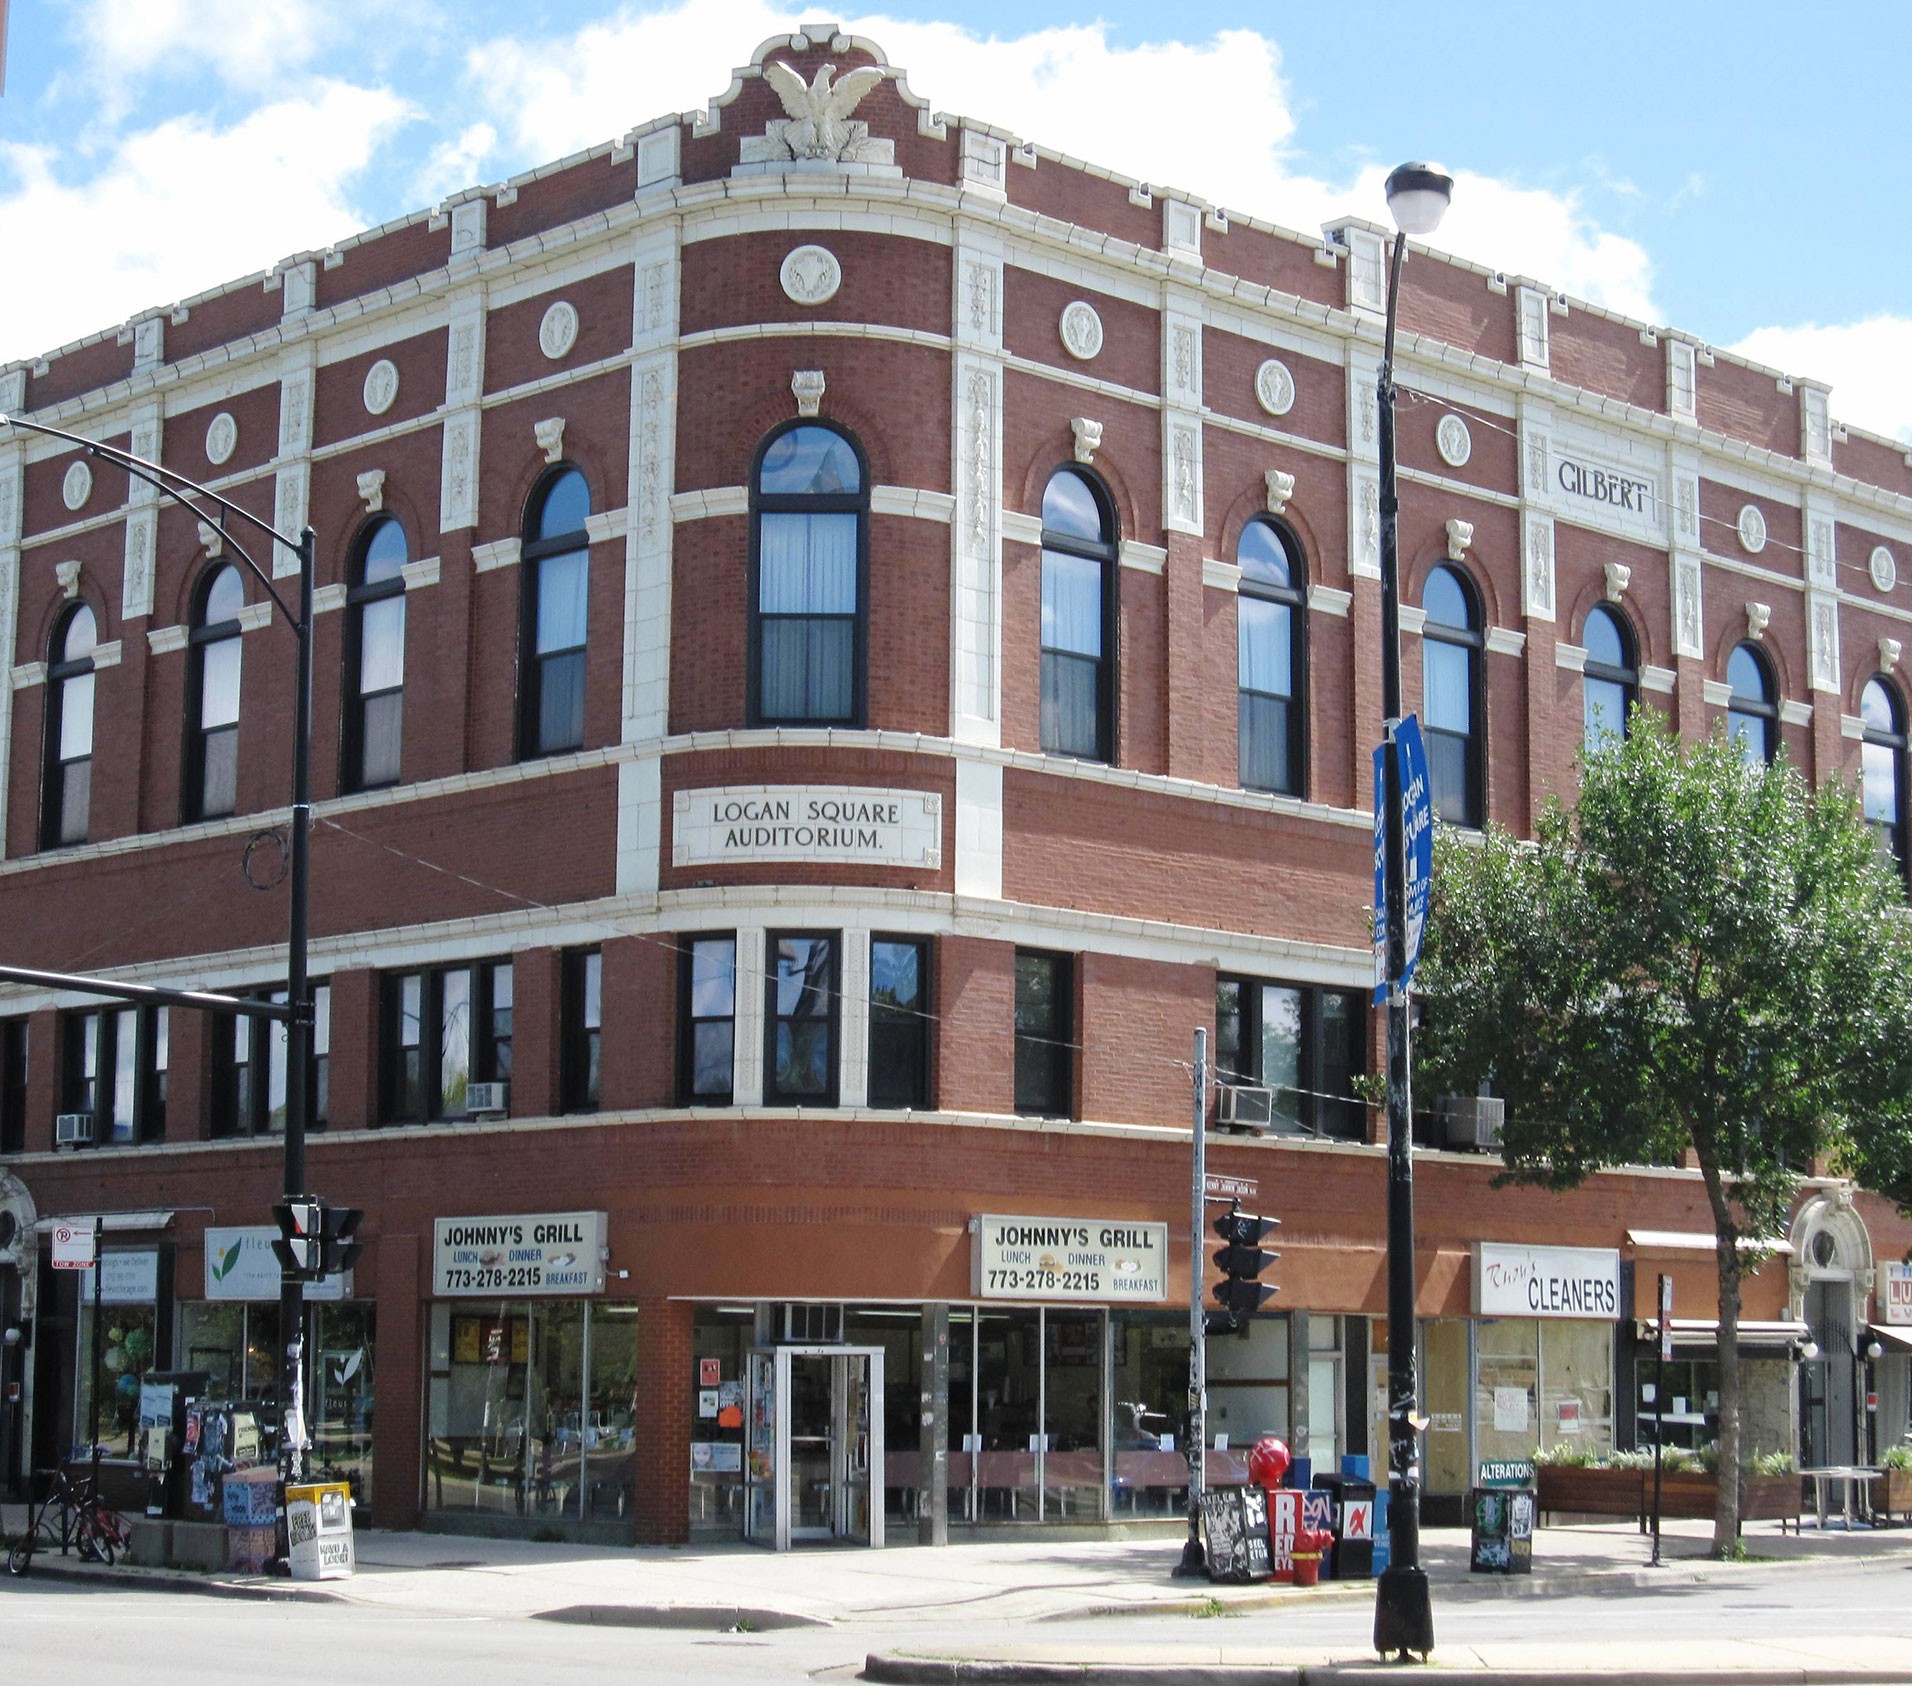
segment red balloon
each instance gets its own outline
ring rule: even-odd
[[[1291,1454],[1285,1442],[1273,1435],[1264,1435],[1257,1440],[1249,1452],[1248,1471],[1250,1482],[1266,1490],[1272,1490],[1279,1487],[1290,1466]]]

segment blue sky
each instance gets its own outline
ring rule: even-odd
[[[1153,5],[978,0],[785,13],[755,0],[553,0],[13,0],[6,97],[0,101],[0,219],[11,261],[0,267],[0,361],[34,354],[482,182],[493,181],[715,96],[763,37],[819,16],[873,36],[936,107],[997,121],[1036,141],[1302,230],[1349,211],[1384,220],[1378,178],[1403,157],[1434,156],[1456,171],[1461,187],[1440,241],[1472,257],[1832,384],[1840,418],[1912,440],[1912,234],[1874,207],[1904,154],[1901,84],[1912,55],[1912,4],[1851,0],[1816,9],[1764,0],[1619,0],[1576,10],[1476,0],[1427,33],[1441,9],[1381,0],[1335,9],[1311,0]]]

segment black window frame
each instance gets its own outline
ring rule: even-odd
[[[134,1146],[165,1140],[170,1038],[170,1008],[104,1003],[60,1012],[59,1018],[58,1113],[87,1113],[93,1117],[93,1147]],[[135,1067],[130,1138],[115,1139],[109,1099],[118,1077],[118,1027],[122,1020],[133,1023]],[[86,1076],[85,1059],[89,1026],[94,1048],[94,1074]]]
[[[1242,788],[1305,799],[1307,788],[1307,574],[1301,546],[1291,530],[1271,517],[1258,516],[1245,523],[1236,546],[1237,564],[1241,561],[1243,545],[1251,531],[1262,528],[1272,534],[1285,559],[1291,580],[1287,586],[1252,577],[1244,570],[1238,582],[1237,694],[1238,776]],[[1247,633],[1239,602],[1245,600],[1277,603],[1289,610],[1289,694],[1255,691],[1242,682],[1241,652]],[[1248,774],[1251,699],[1264,698],[1285,704],[1287,725],[1285,752],[1291,776],[1288,785],[1251,783]]]
[[[735,1104],[735,1075],[737,1062],[738,940],[735,931],[714,930],[686,933],[678,939],[677,1094],[681,1107],[728,1107]],[[705,945],[727,946],[729,950],[730,1011],[698,1016],[693,1011],[696,950]],[[728,1026],[729,1057],[724,1088],[699,1091],[696,1087],[696,1057],[699,1026],[720,1024]]]
[[[281,1021],[237,1014],[213,1016],[210,1020],[213,1038],[212,1083],[209,1112],[211,1132],[216,1139],[282,1136],[283,1122],[274,1123],[271,1104],[273,1070],[285,1060],[286,1026]],[[311,983],[314,1023],[307,1083],[306,1128],[324,1129],[329,1111],[330,982],[324,980]],[[284,1004],[288,990],[282,987],[241,992],[253,999]]]
[[[83,598],[67,606],[56,620],[48,646],[40,841],[42,850],[78,846],[89,840],[92,760],[97,733],[98,681],[94,652],[99,644],[100,618],[98,610]],[[63,757],[62,740],[69,688],[84,679],[93,685],[85,756]],[[74,627],[82,613],[93,619],[94,641],[84,656],[73,658],[65,654]],[[78,785],[79,824],[76,832],[70,829],[69,805]]]
[[[1482,598],[1472,578],[1461,568],[1443,562],[1430,570],[1421,591],[1423,613],[1422,726],[1429,761],[1431,793],[1437,816],[1447,823],[1478,830],[1486,819],[1485,617]],[[1431,725],[1427,704],[1429,644],[1461,649],[1467,654],[1469,729],[1465,735]],[[1426,597],[1436,577],[1445,574],[1459,586],[1468,621],[1467,627],[1457,627],[1426,615]],[[1463,785],[1456,811],[1449,811],[1436,777],[1437,748],[1449,740],[1459,740]]]
[[[591,573],[589,519],[594,506],[589,479],[577,463],[566,460],[550,467],[539,479],[526,505],[520,556],[521,585],[519,675],[518,759],[534,760],[583,748],[589,737],[588,693]],[[540,653],[540,582],[546,565],[581,553],[584,557],[585,637],[579,643]],[[543,707],[549,669],[562,660],[579,664],[576,741],[543,741]],[[538,537],[553,494],[574,474],[583,486],[586,501],[585,526]]]
[[[406,557],[401,569],[411,561],[409,538],[397,516],[383,513],[368,520],[356,535],[351,549],[347,585],[341,720],[341,790],[348,793],[392,787],[403,782],[403,746],[405,621],[409,619],[406,582],[401,571],[369,584],[364,578],[372,547],[385,530],[397,531]],[[362,666],[364,621],[369,608],[397,598],[401,617],[400,646],[401,674],[398,685],[371,692],[364,691]],[[388,776],[370,776],[365,764],[367,707],[395,697],[398,717],[394,733],[398,741],[397,763]]]
[[[601,1109],[602,1004],[602,948],[594,946],[564,950],[561,956],[560,1003],[560,1110],[565,1114],[592,1113]]]
[[[783,1107],[833,1108],[839,1105],[841,1053],[841,983],[843,967],[843,937],[841,931],[806,929],[773,929],[765,932],[763,1076],[763,1105]],[[780,1029],[786,1024],[823,1028],[824,1066],[822,1087],[816,1090],[787,1088],[778,1082]],[[804,984],[799,991],[800,1000],[821,1002],[822,1012],[784,1013],[779,1012],[779,986],[782,976],[779,949],[786,942],[822,943],[829,959],[826,979]]]
[[[1038,678],[1039,740],[1043,754],[1114,765],[1118,746],[1119,602],[1120,533],[1113,499],[1101,478],[1085,468],[1066,464],[1056,469],[1044,482],[1043,502],[1046,507],[1049,490],[1060,477],[1076,479],[1089,490],[1098,512],[1101,534],[1097,542],[1044,526],[1041,533],[1041,572],[1038,609],[1039,673]],[[1100,566],[1101,653],[1095,657],[1042,642],[1040,607],[1047,592],[1050,555],[1093,561]],[[1065,746],[1052,736],[1050,712],[1051,671],[1062,661],[1076,662],[1095,661],[1096,739],[1092,752]]]
[[[1726,705],[1725,724],[1728,738],[1740,743],[1742,757],[1769,766],[1776,760],[1779,746],[1779,691],[1774,665],[1764,651],[1752,640],[1742,640],[1728,653],[1726,667],[1729,695]],[[1750,659],[1763,688],[1758,697],[1737,689],[1730,676],[1734,657],[1744,652]],[[1763,752],[1756,757],[1746,754],[1745,743],[1755,730],[1763,741]]]
[[[1630,731],[1632,712],[1638,700],[1640,685],[1639,641],[1628,618],[1616,607],[1602,603],[1590,607],[1582,625],[1582,647],[1587,648],[1587,630],[1599,616],[1613,625],[1618,635],[1623,663],[1616,665],[1595,659],[1589,650],[1583,665],[1583,751],[1591,753],[1598,749],[1587,707],[1586,682],[1590,680],[1617,686],[1622,694],[1621,717],[1617,731],[1608,734],[1623,741]]]
[[[379,1125],[394,1127],[463,1122],[475,1117],[470,1108],[450,1109],[444,1105],[443,1034],[445,984],[454,973],[467,975],[470,1021],[468,1083],[512,1082],[515,991],[514,960],[508,956],[488,956],[435,966],[394,969],[380,974],[378,1019]],[[404,1042],[405,985],[416,980],[419,994],[419,1023],[416,1043]],[[509,975],[508,1000],[501,1008],[497,1000],[499,980]],[[416,1074],[409,1073],[405,1067],[406,1050],[416,1049]],[[414,1083],[418,1095],[415,1103],[404,1098]],[[424,1034],[428,1024],[436,1029],[431,1039]],[[508,1104],[507,1114],[516,1116],[517,1108]],[[507,1090],[508,1103],[516,1098]]]
[[[236,564],[219,560],[206,570],[195,588],[189,631],[186,709],[186,747],[181,809],[184,824],[223,818],[239,811],[237,750],[239,721],[243,716],[243,623],[237,615],[217,622],[207,621],[210,601],[222,577],[229,573],[238,581],[242,611],[245,606],[245,579]],[[205,666],[209,649],[230,640],[239,641],[239,678],[241,701],[232,724],[209,728],[204,725]],[[232,806],[217,809],[209,803],[206,785],[210,741],[228,733],[232,741]]]
[[[0,1154],[17,1154],[25,1151],[27,1146],[28,1063],[30,1043],[30,1022],[24,1017],[0,1019]]]
[[[1276,1133],[1349,1141],[1367,1140],[1367,1107],[1350,1086],[1336,1086],[1335,1077],[1357,1078],[1367,1076],[1369,1005],[1362,991],[1224,971],[1216,979],[1216,1080],[1277,1089],[1269,1129]],[[1263,988],[1293,991],[1301,998],[1296,1088],[1268,1084],[1263,1066]],[[1344,1064],[1331,1059],[1327,1041],[1330,997],[1339,1002],[1351,1057]],[[1233,1036],[1224,996],[1232,988],[1236,993]],[[1282,1093],[1292,1093],[1295,1103],[1289,1112],[1280,1112]]]
[[[934,946],[929,938],[877,932],[871,933],[868,1067],[865,1098],[870,1107],[889,1110],[930,1110],[935,1086],[932,1069],[933,977]],[[877,998],[877,950],[881,948],[911,949],[915,952],[916,998],[911,1004]],[[904,1075],[900,1082],[893,1077],[899,1070]],[[887,1080],[879,1083],[879,1071]]]
[[[1904,889],[1912,890],[1912,831],[1908,810],[1908,752],[1909,742],[1907,704],[1897,688],[1884,674],[1874,673],[1861,689],[1861,812],[1880,843],[1882,858],[1891,863]],[[1864,754],[1867,749],[1882,751],[1889,759],[1893,782],[1892,799],[1893,815],[1890,821],[1877,820],[1864,810]],[[1888,709],[1890,725],[1877,728],[1865,715],[1865,697],[1877,685]]]
[[[1075,1057],[1077,1051],[1075,982],[1077,957],[1066,952],[1018,947],[1014,954],[1014,1104],[1017,1115],[1069,1119],[1077,1116]],[[1025,1000],[1025,974],[1039,968],[1049,971],[1048,990],[1051,1016],[1047,1023],[1033,1023],[1034,1004]]]
[[[856,436],[845,427],[817,418],[799,417],[779,425],[764,436],[753,455],[749,483],[749,543],[746,714],[751,727],[862,728],[868,720],[868,615],[869,599],[870,471],[867,456]],[[852,514],[856,519],[855,608],[852,614],[766,614],[762,608],[763,575],[762,532],[764,515]],[[852,625],[850,710],[846,715],[773,714],[765,707],[763,678],[765,622],[789,620],[848,622]],[[858,490],[854,493],[767,493],[762,490],[764,462],[774,445],[792,432],[809,429],[832,434],[847,444],[858,466]]]

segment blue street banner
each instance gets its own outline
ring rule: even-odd
[[[1404,806],[1407,874],[1406,899],[1406,945],[1401,985],[1404,991],[1411,983],[1421,948],[1431,884],[1433,817],[1424,742],[1417,716],[1409,715],[1399,724],[1395,740]],[[1377,1005],[1385,1001],[1387,993],[1387,933],[1385,879],[1385,745],[1373,751],[1374,787],[1375,965],[1373,999]]]

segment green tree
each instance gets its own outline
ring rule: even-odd
[[[1759,1265],[1761,1243],[1783,1232],[1800,1179],[1818,1158],[1905,1206],[1912,1203],[1912,937],[1901,880],[1886,865],[1849,789],[1839,782],[1814,790],[1788,765],[1750,766],[1725,735],[1683,744],[1657,715],[1637,712],[1629,734],[1586,758],[1576,805],[1548,804],[1531,845],[1491,829],[1484,839],[1441,841],[1419,980],[1429,1028],[1417,1045],[1421,1093],[1474,1092],[1483,1081],[1505,1099],[1504,1179],[1565,1190],[1606,1166],[1697,1162],[1716,1235],[1720,1374],[1720,1495],[1713,1549],[1724,1556],[1737,1544],[1740,1453],[1738,1334],[1742,1273]]]

